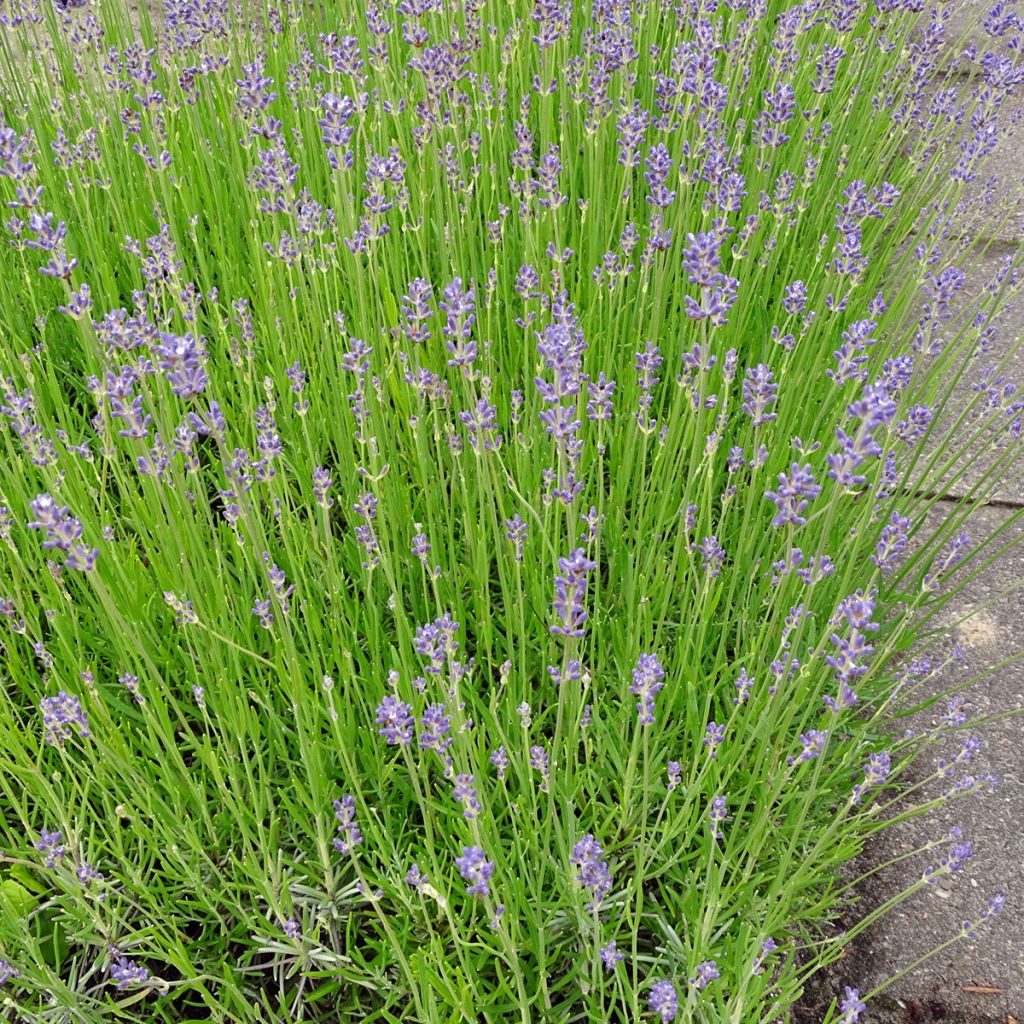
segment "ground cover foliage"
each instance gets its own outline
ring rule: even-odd
[[[781,1021],[806,984],[873,916],[837,937],[826,928],[854,898],[839,870],[888,822],[928,810],[894,805],[908,763],[933,757],[953,800],[995,784],[970,772],[976,740],[961,697],[939,705],[934,729],[913,734],[898,719],[964,653],[940,624],[955,592],[1001,554],[1005,535],[971,536],[969,517],[1020,458],[1020,401],[995,352],[999,312],[1018,292],[1018,268],[960,235],[989,205],[983,160],[1015,120],[1017,16],[998,5],[985,20],[982,43],[948,39],[942,15],[912,2],[437,0],[250,8],[175,0],[154,16],[111,6],[25,4],[2,7],[0,194],[7,208],[2,255],[0,491],[0,1016],[10,1021]],[[923,838],[919,890],[965,865],[971,844],[958,834]],[[870,995],[847,990],[826,1018],[854,1022]],[[937,493],[956,483],[968,498],[934,528]],[[965,934],[1000,910],[999,894],[985,894]],[[965,74],[936,85],[947,64]]]

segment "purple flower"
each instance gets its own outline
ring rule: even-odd
[[[768,366],[760,364],[754,368],[747,370],[742,386],[742,410],[750,416],[755,427],[776,419],[776,414],[768,411],[771,405],[775,403],[779,386],[772,381],[772,372]]]
[[[111,980],[118,989],[123,989],[131,985],[142,984],[148,980],[149,976],[148,969],[125,957],[119,955],[112,948],[111,953],[118,957],[111,965],[109,971]]]
[[[464,291],[461,278],[457,278],[444,288],[444,298],[439,304],[440,309],[447,315],[443,331],[451,358],[447,361],[449,366],[462,368],[465,372],[477,358],[478,350],[476,342],[472,340],[471,335],[475,320],[475,298],[473,286]]]
[[[682,266],[687,272],[689,282],[704,288],[710,287],[716,284],[720,276],[721,260],[719,250],[722,243],[716,232],[700,232],[695,235],[691,233],[687,235],[687,245],[683,250]]]
[[[772,522],[772,526],[776,528],[789,524],[802,527],[807,521],[801,514],[810,502],[820,494],[822,487],[815,482],[809,463],[803,466],[793,462],[789,474],[782,473],[778,474],[779,486],[777,491],[767,491],[764,496],[775,503],[778,511]]]
[[[875,553],[870,560],[879,568],[883,575],[887,575],[893,571],[896,558],[905,550],[911,525],[910,520],[897,512],[893,512],[889,524],[882,529]]]
[[[426,874],[422,873],[417,863],[414,862],[408,870],[405,876],[405,880],[406,884],[418,891],[426,884],[428,879]]]
[[[716,962],[713,960],[707,960],[698,965],[696,975],[690,982],[698,991],[703,989],[712,981],[720,977]]]
[[[490,754],[489,761],[497,770],[497,775],[499,779],[503,779],[506,771],[509,766],[510,761],[503,745],[495,750]]]
[[[90,735],[88,720],[78,698],[62,690],[56,696],[41,699],[40,708],[43,718],[45,741],[51,745],[60,746],[76,732],[82,738]]]
[[[523,557],[523,550],[528,531],[527,525],[517,513],[512,518],[505,520],[503,524],[506,531],[506,537],[511,541],[514,546],[516,562],[521,562]]]
[[[739,675],[734,685],[738,691],[738,695],[734,699],[734,703],[741,704],[745,702],[749,696],[750,691],[755,681],[747,673],[745,668],[741,668]]]
[[[529,748],[529,763],[532,768],[541,774],[541,781],[540,788],[542,792],[548,792],[549,771],[548,754],[543,746],[536,745]]]
[[[473,846],[464,846],[462,856],[457,858],[455,862],[463,880],[467,882],[467,894],[474,895],[487,896],[490,892],[488,883],[494,873],[494,864],[486,859],[485,853],[481,848]]]
[[[335,850],[344,855],[351,853],[363,840],[362,834],[355,820],[355,798],[350,795],[343,795],[340,799],[333,802],[335,817],[338,823],[337,830],[339,834],[332,840]]]
[[[718,829],[718,825],[726,819],[727,815],[727,804],[726,797],[720,795],[713,798],[709,812],[709,821],[711,825],[713,837],[717,839],[723,838],[723,833]]]
[[[651,1011],[659,1016],[662,1024],[669,1024],[676,1019],[678,1012],[678,996],[674,986],[668,979],[663,979],[654,983],[651,987],[648,999],[648,1004]]]
[[[703,537],[697,549],[702,558],[703,567],[710,578],[715,578],[719,575],[727,553],[715,535]]]
[[[550,627],[550,633],[567,637],[584,637],[588,614],[583,604],[586,594],[588,573],[597,568],[597,563],[588,558],[583,548],[576,548],[566,557],[560,558],[558,564],[562,574],[555,576],[555,597],[551,606],[559,623]]]
[[[376,720],[379,726],[379,734],[386,739],[387,745],[406,745],[411,742],[413,731],[413,719],[411,706],[400,700],[397,696],[387,695],[383,699],[377,709]]]
[[[477,791],[474,785],[474,776],[470,774],[460,774],[455,777],[454,796],[463,806],[463,817],[469,820],[475,819],[482,811],[483,807],[478,798]]]
[[[5,960],[0,959],[0,986],[3,986],[7,981],[21,977],[20,973],[15,967]]]
[[[609,970],[614,971],[618,962],[622,961],[626,955],[617,951],[616,945],[616,941],[612,940],[604,947],[600,948],[599,953],[605,967]]]
[[[36,496],[29,506],[34,518],[27,524],[29,529],[43,531],[45,535],[42,544],[43,549],[58,549],[66,553],[65,565],[76,571],[89,572],[94,569],[99,551],[79,543],[83,530],[80,520],[69,515],[69,508],[59,506],[50,494],[44,492]]]
[[[669,189],[667,185],[672,169],[673,163],[668,150],[664,144],[660,143],[651,148],[645,160],[646,169],[644,173],[644,178],[651,192],[645,197],[648,203],[658,208],[664,208],[670,206],[675,200],[677,193]]]
[[[682,767],[679,761],[669,761],[667,764],[668,790],[673,790],[679,786],[681,782],[681,773]]]
[[[986,907],[981,913],[981,917],[986,920],[1001,913],[1005,905],[1005,898],[1002,894],[996,893],[988,901]],[[2,968],[0,968],[0,982],[2,982]]]
[[[844,998],[840,1006],[843,1016],[838,1024],[854,1024],[858,1020],[866,1005],[860,998],[860,993],[858,989],[847,986],[844,991]]]
[[[639,697],[637,707],[640,725],[652,725],[655,721],[654,713],[655,699],[658,692],[663,688],[664,670],[656,655],[649,653],[641,653],[633,672],[633,682],[629,689],[631,693]]]
[[[49,831],[45,828],[40,831],[39,839],[34,844],[36,849],[44,855],[44,867],[52,868],[64,858],[67,852],[66,848],[63,844],[63,837],[60,831]]]
[[[417,628],[413,644],[416,653],[429,661],[426,672],[439,675],[444,669],[446,662],[452,661],[459,648],[458,642],[455,638],[460,624],[452,620],[450,614],[446,612],[443,616],[426,625]]]
[[[874,786],[878,786],[885,782],[890,773],[891,767],[890,754],[886,751],[871,755],[867,764],[864,769],[864,778],[862,782],[854,786],[852,798],[854,803],[860,803],[862,797],[867,790]]]
[[[603,859],[604,851],[593,835],[588,834],[575,844],[570,855],[570,863],[577,868],[576,880],[585,888],[589,889],[593,894],[593,901],[589,908],[594,909],[611,889],[612,881],[607,862]]]
[[[827,731],[813,729],[799,736],[802,747],[801,753],[795,759],[795,763],[802,763],[813,759],[819,756],[824,748],[828,735]],[[789,764],[794,764],[794,759],[790,757],[786,759]]]
[[[755,959],[752,968],[752,973],[761,975],[764,971],[763,963],[767,956],[778,948],[777,944],[773,938],[769,937],[761,942],[761,951]]]
[[[708,748],[708,753],[711,758],[717,758],[717,747],[724,741],[725,725],[719,725],[713,721],[707,725],[705,736],[702,741],[703,745]]]
[[[328,470],[322,466],[316,466],[312,474],[312,484],[314,499],[324,510],[329,509],[334,505],[334,500],[328,493],[332,484],[332,479]]]

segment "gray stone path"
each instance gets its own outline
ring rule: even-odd
[[[975,938],[961,940],[906,975],[873,1000],[862,1020],[872,1024],[942,1021],[952,1024],[1024,1024],[1024,714],[987,722],[980,720],[1009,711],[1024,711],[1024,660],[1000,668],[966,694],[971,716],[980,722],[961,735],[978,735],[984,747],[970,768],[977,775],[992,773],[1001,780],[992,794],[962,798],[886,832],[854,868],[857,874],[946,835],[955,824],[974,845],[975,854],[951,885],[929,886],[865,932],[826,977],[832,993],[849,984],[866,993],[962,931],[963,921],[976,918],[994,892],[1005,894],[1005,911],[978,931]],[[1024,649],[1024,545],[972,581],[948,610],[947,622],[975,613],[954,627],[955,636],[969,651],[962,678],[1003,662]],[[917,855],[879,872],[862,885],[859,911],[868,912],[919,879],[925,867],[937,862],[938,850]],[[999,490],[996,501],[974,516],[969,532],[979,538],[1010,522],[1024,503],[1024,468],[1022,464]],[[1021,215],[973,219],[970,230],[993,241],[985,260],[992,266],[1024,242]],[[1004,140],[993,160],[994,192],[998,198],[1019,187],[1024,177],[1024,126]],[[988,363],[1009,355],[1004,375],[1017,384],[1024,384],[1024,351],[1010,352],[1024,332],[1024,303],[1001,315],[998,345]],[[994,46],[977,26],[995,0],[959,2],[949,33],[977,43],[980,51]],[[954,513],[977,474],[969,473],[948,487],[945,499],[936,506],[937,519]],[[945,709],[941,702],[919,716],[913,726],[926,729]],[[1009,529],[1007,537],[1024,540],[1023,518]],[[926,796],[938,796],[949,783],[926,786]],[[824,1010],[818,997],[817,1017],[803,1013],[800,1020],[820,1020]],[[918,768],[920,779],[930,772],[931,766],[926,759]],[[989,606],[991,598],[1015,587],[1020,588]],[[993,188],[992,183],[979,183],[978,189]]]

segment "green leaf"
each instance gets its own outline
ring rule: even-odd
[[[37,897],[26,888],[13,878],[9,878],[0,883],[0,904],[16,918],[26,918],[38,903]]]

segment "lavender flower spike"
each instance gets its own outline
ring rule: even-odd
[[[392,694],[384,697],[377,709],[376,720],[379,726],[379,734],[384,737],[388,745],[394,746],[398,745],[402,746],[407,745],[411,742],[413,733],[413,719],[411,707]]]
[[[843,1012],[843,1016],[840,1020],[839,1024],[855,1024],[859,1019],[861,1014],[867,1005],[860,999],[860,992],[857,988],[846,987],[844,993],[845,997],[841,1004],[840,1008]]]
[[[355,798],[350,795],[343,795],[340,800],[334,800],[333,806],[338,824],[337,830],[339,834],[333,840],[333,846],[340,853],[344,855],[351,853],[363,840],[362,834],[355,820]]]
[[[604,851],[593,835],[588,834],[573,846],[569,862],[578,869],[576,879],[583,887],[590,889],[594,896],[592,910],[610,890],[612,883],[611,875],[607,863],[604,859]]]
[[[639,656],[636,666],[633,670],[633,683],[630,687],[630,692],[640,697],[637,707],[640,725],[649,725],[654,723],[654,701],[657,694],[663,687],[664,670],[655,654],[644,653]]]
[[[44,737],[47,743],[54,746],[60,746],[76,732],[80,738],[90,735],[88,719],[78,698],[62,690],[56,696],[42,699],[39,707],[43,715]]]
[[[488,883],[494,873],[494,864],[486,859],[484,851],[480,847],[463,846],[463,856],[456,858],[456,865],[459,869],[460,875],[468,884],[466,892],[470,895],[488,896],[490,891]]]
[[[662,1024],[669,1024],[677,1018],[679,1006],[677,993],[672,983],[667,979],[662,979],[652,985],[649,995],[648,1003],[650,1010],[658,1016]]]

